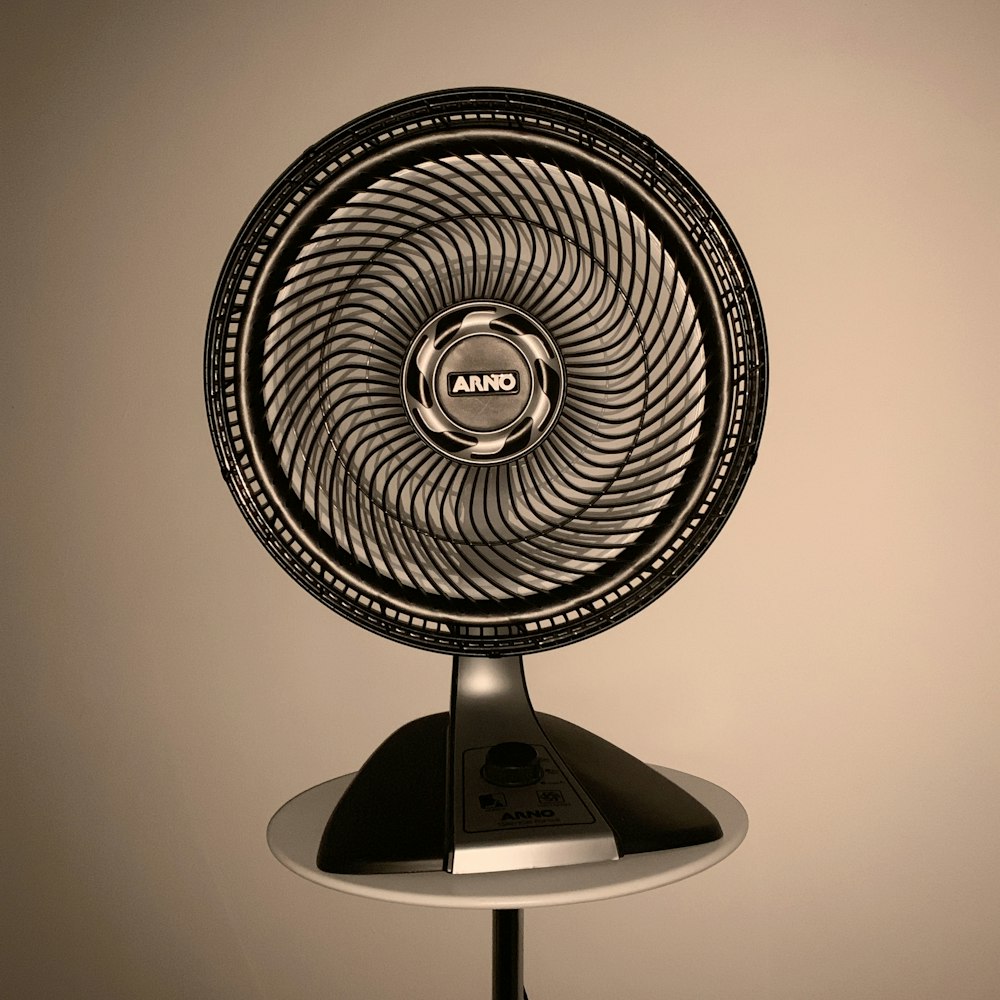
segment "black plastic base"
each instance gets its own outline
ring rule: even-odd
[[[439,713],[412,721],[392,734],[370,757],[343,796],[327,823],[318,851],[317,866],[325,872],[345,874],[371,874],[446,870],[450,844],[450,819],[447,800],[449,713]],[[556,717],[539,713],[537,718],[545,734],[600,811],[613,832],[620,856],[708,843],[722,837],[722,829],[712,813],[681,788],[633,756],[588,731]]]

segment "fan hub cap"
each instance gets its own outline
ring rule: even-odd
[[[506,304],[481,300],[452,306],[433,317],[412,341],[403,366],[402,393],[407,412],[415,428],[434,449],[462,461],[481,465],[511,460],[536,447],[551,429],[562,401],[565,378],[562,361],[549,334],[527,313]]]

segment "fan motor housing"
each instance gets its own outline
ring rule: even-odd
[[[503,303],[463,302],[434,317],[414,338],[403,365],[402,390],[408,416],[425,439],[438,451],[462,461],[485,463],[508,461],[519,457],[541,442],[553,425],[562,402],[565,375],[557,349],[542,327],[521,311]]]

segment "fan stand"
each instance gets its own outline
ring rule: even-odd
[[[535,713],[528,698],[520,656],[499,658],[455,657],[450,712],[415,720],[391,735],[356,774],[334,779],[300,794],[276,812],[268,828],[268,843],[277,859],[302,877],[343,892],[420,905],[493,909],[493,1000],[523,1000],[523,908],[595,900],[642,891],[685,878],[721,861],[739,845],[748,829],[745,810],[729,793],[699,778],[646,765],[592,734],[556,717]]]
[[[556,717],[535,712],[529,699],[520,656],[491,658],[458,656],[454,660],[451,711],[414,720],[392,734],[368,759],[330,817],[318,846],[317,867],[333,874],[372,874],[445,871],[458,875],[564,866],[615,860],[622,856],[708,843],[723,835],[716,817],[701,802],[639,760],[592,733]]]

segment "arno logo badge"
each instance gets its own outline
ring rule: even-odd
[[[511,371],[501,372],[453,372],[448,374],[447,379],[448,393],[452,396],[464,395],[507,394],[518,393],[520,386],[517,372]]]

